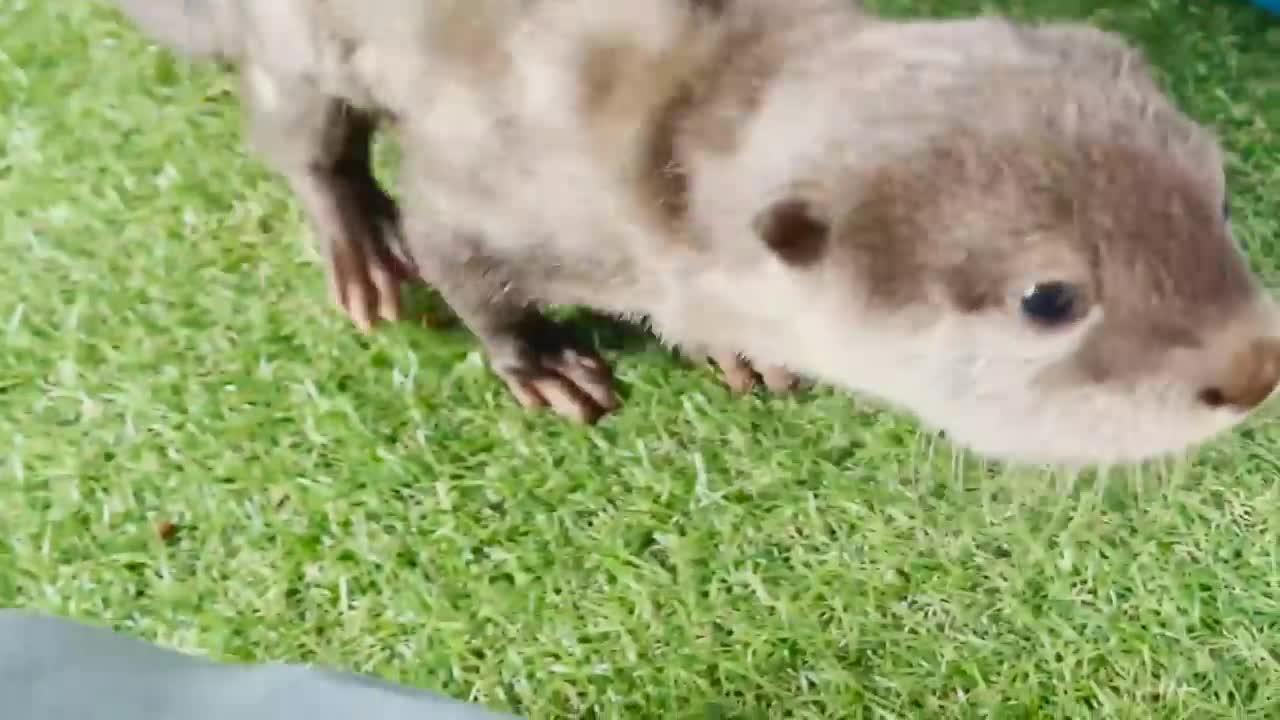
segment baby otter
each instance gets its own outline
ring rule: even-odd
[[[605,4],[596,0],[289,0],[219,3],[116,0],[142,27],[177,49],[230,59],[240,66],[256,143],[289,180],[327,244],[337,295],[360,325],[380,308],[394,318],[397,282],[414,275],[434,285],[484,346],[492,367],[521,402],[590,422],[617,405],[607,364],[541,312],[547,305],[572,304],[647,321],[671,345],[715,359],[733,384],[747,386],[754,365],[772,387],[788,387],[792,372],[873,396],[911,412],[980,454],[1010,460],[1072,464],[1138,461],[1193,446],[1235,425],[1269,396],[1280,378],[1280,337],[1275,309],[1231,236],[1222,157],[1213,135],[1179,110],[1157,85],[1140,53],[1114,34],[1073,23],[1027,24],[1000,18],[896,21],[875,17],[848,0],[654,0]],[[403,149],[403,208],[397,210],[368,172],[368,141],[378,117],[396,124]],[[389,250],[403,242],[410,263]]]

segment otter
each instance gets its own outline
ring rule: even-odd
[[[549,305],[576,305],[646,322],[670,345],[717,363],[732,386],[788,388],[801,376],[857,392],[901,408],[979,454],[1006,460],[1070,464],[1137,462],[1190,447],[1235,426],[1271,395],[1280,377],[1280,337],[1276,308],[1232,236],[1222,153],[1212,132],[1180,110],[1161,88],[1142,52],[1115,34],[1077,22],[1028,23],[1000,17],[896,20],[876,16],[849,0],[665,0],[608,4],[592,0],[228,0],[115,0],[139,27],[178,52],[233,62],[241,69],[250,133],[263,156],[288,179],[326,247],[335,296],[359,326],[397,316],[399,285],[407,280],[433,285],[482,345],[491,366],[521,404],[590,422],[619,406],[608,364],[544,313]],[[403,152],[400,208],[374,182],[367,157],[371,133],[382,122],[396,129]]]

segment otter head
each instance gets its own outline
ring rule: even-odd
[[[1018,96],[1017,88],[987,98],[995,114],[956,120],[890,161],[868,164],[829,158],[822,172],[781,190],[753,219],[754,234],[774,258],[776,281],[789,284],[796,320],[783,360],[828,381],[878,396],[910,411],[973,451],[998,459],[1079,466],[1136,462],[1190,448],[1232,427],[1269,398],[1280,379],[1280,323],[1271,298],[1256,279],[1232,233],[1221,155],[1212,136],[1138,82],[1111,93],[1096,77],[1074,81],[1056,76],[1051,92]]]

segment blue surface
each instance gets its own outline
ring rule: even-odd
[[[1254,5],[1270,12],[1280,15],[1280,0],[1250,0]]]
[[[361,676],[296,665],[271,664],[251,665],[220,663],[158,647],[102,628],[19,610],[0,610],[0,719],[11,720],[303,720],[514,720],[518,718],[430,693]]]

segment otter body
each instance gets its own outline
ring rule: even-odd
[[[906,409],[977,452],[1004,459],[1072,464],[1135,461],[1187,448],[1236,424],[1270,395],[1280,376],[1276,312],[1231,237],[1220,151],[1212,135],[1177,109],[1157,86],[1140,54],[1114,35],[1076,24],[1023,25],[998,18],[906,22],[881,19],[844,0],[669,0],[624,4],[582,0],[281,0],[198,5],[204,13],[162,15],[140,0],[118,0],[142,27],[179,50],[227,58],[240,65],[255,143],[292,183],[328,248],[336,296],[359,325],[397,315],[398,282],[418,278],[435,286],[484,346],[492,366],[522,403],[590,421],[617,405],[607,364],[541,313],[546,305],[574,304],[645,319],[672,345],[717,361],[733,385],[749,385],[753,365],[773,388],[789,386],[792,372],[868,394]],[[368,173],[368,137],[381,118],[396,124],[403,149],[403,207],[397,210]]]

